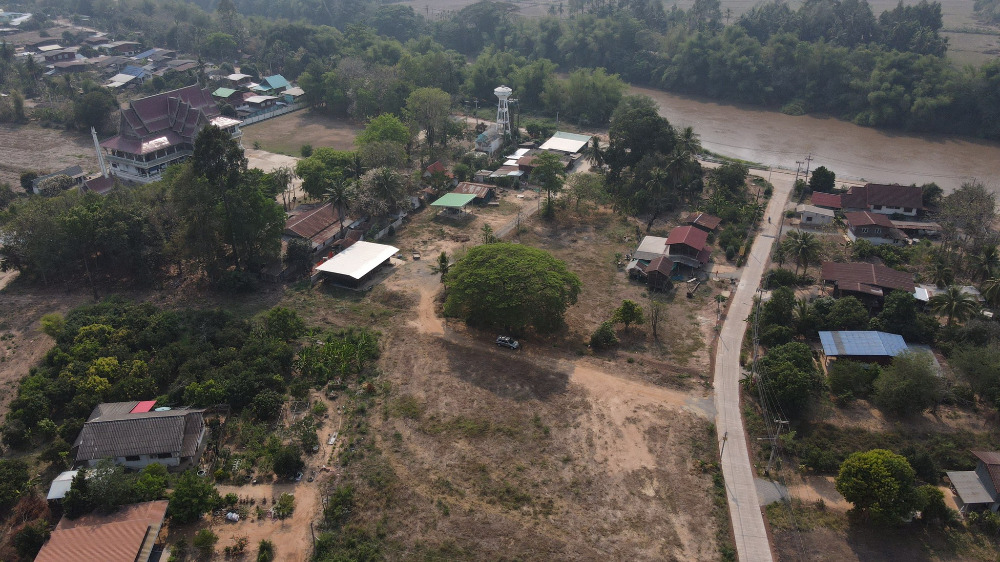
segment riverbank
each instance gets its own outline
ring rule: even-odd
[[[810,167],[825,166],[834,171],[839,178],[880,183],[919,184],[934,182],[948,192],[973,179],[983,182],[991,190],[1000,193],[1000,143],[956,136],[906,134],[863,127],[830,117],[792,116],[753,106],[719,103],[707,99],[678,95],[655,89],[631,86],[628,93],[650,96],[660,105],[660,113],[677,128],[692,126],[705,148],[720,155],[795,170],[797,161],[804,161],[810,153],[813,158]]]

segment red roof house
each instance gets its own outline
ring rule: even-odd
[[[894,290],[899,290],[910,293],[914,293],[915,287],[912,274],[897,271],[880,264],[862,263],[847,263],[823,262],[821,277],[823,282],[832,283],[837,291],[882,297]]]
[[[836,193],[814,192],[811,197],[812,205],[824,208],[838,210],[842,208],[842,194]]]
[[[149,560],[165,517],[168,503],[165,499],[161,500],[125,506],[111,515],[88,514],[72,520],[64,516],[59,522],[35,558],[35,562],[145,562]]]
[[[666,243],[667,250],[666,255],[670,257],[673,262],[682,264],[694,268],[703,267],[709,260],[710,252],[706,246],[708,234],[706,231],[690,226],[682,226],[673,229],[668,236]]]
[[[892,223],[887,215],[865,211],[861,212],[849,212],[845,214],[848,230],[848,237],[853,241],[864,239],[876,245],[889,244],[903,244],[907,239]]]
[[[331,203],[326,203],[317,207],[302,211],[291,216],[286,220],[285,231],[286,236],[302,238],[310,241],[314,252],[319,252],[331,245],[340,233],[341,225],[337,211]]]
[[[461,182],[453,191],[453,193],[468,194],[476,195],[473,203],[481,205],[486,203],[493,199],[495,195],[494,186],[486,184],[467,182]]]
[[[915,216],[919,210],[923,210],[922,195],[922,188],[914,186],[875,184],[870,183],[863,186],[854,186],[841,196],[842,208],[849,211],[869,211],[875,213],[888,215],[899,214]]]

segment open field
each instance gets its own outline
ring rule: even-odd
[[[42,175],[75,165],[81,165],[85,172],[98,172],[99,168],[92,140],[89,134],[59,129],[43,128],[36,123],[25,125],[0,125],[0,183],[6,182],[19,189],[19,177],[23,172],[34,171]]]
[[[243,128],[243,145],[247,148],[254,148],[256,142],[265,151],[292,156],[300,156],[301,145],[310,144],[315,148],[330,147],[340,150],[353,150],[355,137],[364,127],[339,119],[331,118],[309,110],[301,110],[275,118],[259,122]]]

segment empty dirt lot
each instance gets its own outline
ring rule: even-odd
[[[59,129],[47,129],[34,123],[26,125],[0,125],[0,183],[6,182],[15,187],[19,186],[20,175],[25,172],[33,171],[41,175],[54,172],[75,165],[80,165],[87,173],[99,171],[97,160],[92,138],[87,134]]]
[[[293,156],[300,156],[302,145],[309,144],[315,148],[324,147],[331,147],[338,150],[354,150],[354,137],[362,130],[363,126],[340,119],[334,119],[310,110],[301,110],[243,127],[243,145],[249,149],[257,146],[266,151]]]

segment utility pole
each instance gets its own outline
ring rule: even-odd
[[[774,437],[770,438],[772,446],[769,460],[764,474],[769,475],[772,468],[777,457],[777,453],[781,429],[788,426],[789,422],[785,420],[776,419],[774,420],[777,425],[777,431]]]
[[[805,173],[804,180],[808,182],[809,178],[810,168],[812,158],[810,152],[806,159],[806,169]]]

